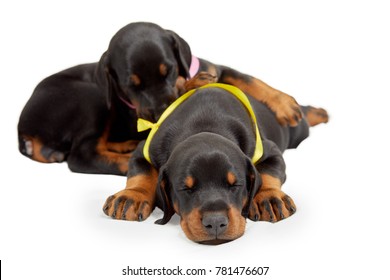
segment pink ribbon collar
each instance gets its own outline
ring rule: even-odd
[[[192,55],[191,64],[189,70],[189,77],[188,79],[192,78],[198,73],[200,65],[200,63],[199,59],[195,56]]]

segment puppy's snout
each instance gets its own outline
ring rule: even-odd
[[[150,108],[144,108],[138,113],[139,117],[152,122],[156,122],[157,121],[159,116],[157,116],[154,110]]]
[[[167,104],[163,104],[158,107],[154,108],[150,107],[146,107],[141,110],[140,111],[138,115],[139,115],[139,117],[150,121],[153,122],[157,122],[158,120],[166,109],[167,109],[169,105]]]
[[[212,235],[217,237],[225,232],[228,227],[229,220],[227,216],[228,215],[226,215],[222,213],[208,213],[203,216],[202,220],[202,224],[208,234]]]

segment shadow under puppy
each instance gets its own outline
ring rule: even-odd
[[[217,244],[233,240],[243,235],[247,217],[254,221],[260,220],[274,222],[287,218],[295,212],[296,208],[292,199],[280,190],[285,180],[285,165],[282,155],[283,150],[297,147],[309,134],[309,126],[327,122],[328,118],[326,110],[309,107],[302,107],[306,117],[297,127],[284,127],[279,124],[274,113],[263,104],[248,96],[252,109],[236,97],[231,92],[240,90],[231,86],[216,84],[210,84],[195,91],[195,93],[173,110],[171,114],[159,125],[149,146],[145,148],[145,141],[140,143],[129,162],[129,170],[126,188],[108,198],[103,208],[105,213],[115,219],[134,220],[142,221],[148,217],[156,205],[164,211],[164,217],[156,222],[165,225],[176,212],[181,218],[181,227],[190,240],[206,244]],[[256,142],[255,120],[250,115],[251,110],[257,120],[262,141]],[[260,159],[251,158],[261,145],[263,150]],[[159,171],[158,182],[155,175]]]

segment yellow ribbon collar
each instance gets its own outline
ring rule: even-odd
[[[147,161],[152,164],[150,159],[149,150],[151,142],[153,138],[159,127],[172,112],[183,102],[195,93],[198,89],[194,89],[184,94],[171,104],[163,113],[157,122],[153,123],[144,119],[139,118],[137,124],[138,133],[146,130],[151,129],[147,139],[146,140],[143,151],[144,156]],[[216,87],[221,88],[226,90],[239,99],[246,108],[253,121],[254,126],[256,135],[256,145],[252,161],[255,164],[260,159],[263,154],[263,148],[255,114],[249,101],[246,95],[239,89],[233,86],[225,84],[216,83],[212,83],[201,87],[199,89],[205,88],[212,87]]]

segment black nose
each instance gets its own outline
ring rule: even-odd
[[[215,235],[213,236],[217,237],[226,231],[229,221],[227,216],[223,214],[219,213],[209,213],[211,214],[206,214],[203,216],[202,223],[205,229],[210,235]]]

